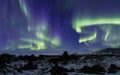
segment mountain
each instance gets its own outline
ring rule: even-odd
[[[94,52],[93,54],[120,54],[120,48],[108,48],[104,49]]]

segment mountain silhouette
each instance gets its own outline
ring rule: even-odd
[[[94,54],[120,54],[120,48],[105,48],[107,49],[103,49],[95,52],[92,54],[96,53]]]

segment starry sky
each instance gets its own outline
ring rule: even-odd
[[[110,47],[116,48],[120,47],[120,0],[0,0],[0,53],[4,53],[23,54],[34,54],[32,53],[39,54],[60,54],[64,51],[68,51],[70,53],[76,52],[79,53],[88,53],[92,50],[94,51]]]

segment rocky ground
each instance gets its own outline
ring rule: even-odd
[[[6,54],[0,55],[0,75],[102,75],[120,75],[120,56],[118,55],[69,55],[66,53],[65,53],[61,56],[41,56],[43,55],[37,56],[32,55],[30,56],[19,56],[17,57],[13,55],[10,55]]]

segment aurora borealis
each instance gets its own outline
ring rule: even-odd
[[[70,53],[74,52],[83,53],[89,52],[91,50],[97,50],[110,47],[120,47],[120,33],[119,35],[120,29],[120,0],[0,0],[0,52],[3,53],[7,53],[24,54],[28,53],[54,54],[58,54],[64,51],[69,51]]]

